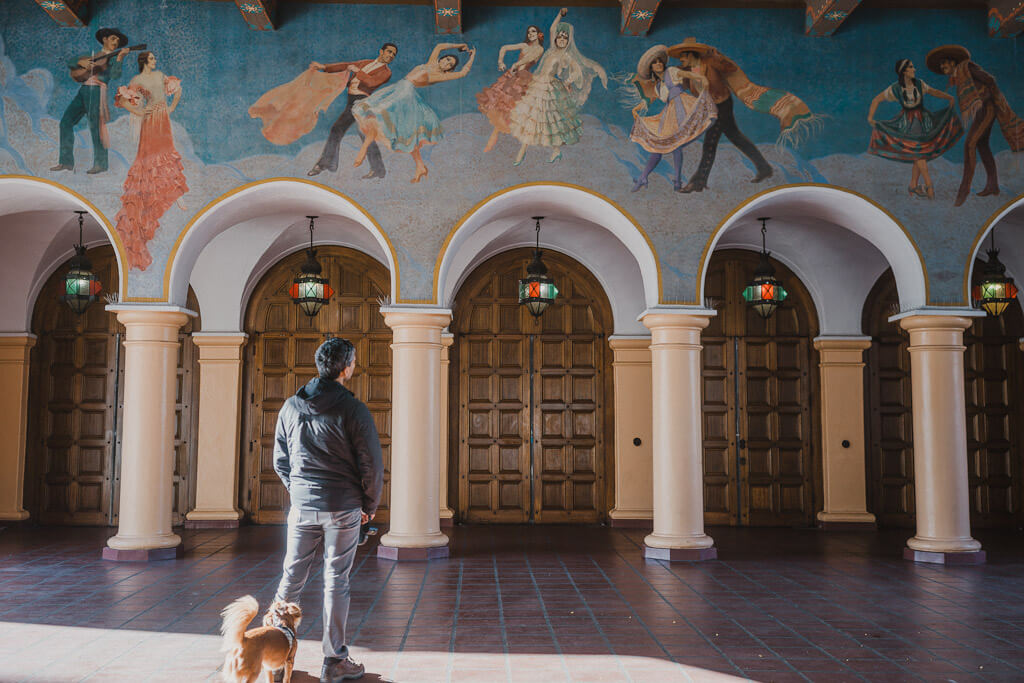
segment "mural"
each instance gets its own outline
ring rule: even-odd
[[[403,277],[399,301],[430,298],[435,259],[448,230],[482,199],[503,188],[536,181],[577,184],[611,199],[643,226],[660,258],[665,301],[693,302],[700,255],[715,226],[752,195],[785,183],[823,183],[849,189],[881,205],[906,227],[926,257],[934,303],[960,300],[962,264],[975,232],[1007,199],[1024,193],[1024,122],[1012,111],[1024,83],[1024,66],[1013,41],[989,39],[974,12],[863,11],[831,39],[805,37],[797,10],[707,10],[665,7],[648,39],[619,36],[616,8],[577,8],[523,7],[485,7],[459,42],[438,42],[427,6],[307,5],[270,34],[250,32],[231,3],[136,3],[114,0],[96,8],[92,29],[61,29],[31,2],[5,2],[0,10],[0,172],[52,178],[89,198],[115,225],[129,251],[128,296],[161,297],[165,263],[175,241],[200,209],[238,186],[263,178],[306,178],[344,192],[376,218],[395,247]],[[750,43],[744,25],[774,37],[770,49]],[[128,36],[144,36],[148,44],[129,45]],[[39,52],[38,45],[55,45],[52,56]]]

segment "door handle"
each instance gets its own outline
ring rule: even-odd
[[[738,448],[742,450],[746,450],[746,440],[741,438],[738,442]]]

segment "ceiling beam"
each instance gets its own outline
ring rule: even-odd
[[[859,4],[861,0],[806,0],[805,34],[813,36],[831,36]]]
[[[989,36],[996,37],[1012,38],[1024,31],[1024,0],[989,0],[988,18]]]
[[[248,25],[250,29],[261,31],[272,31],[276,29],[273,20],[277,6],[279,0],[235,0],[235,2]]]
[[[621,0],[622,10],[622,17],[620,31],[621,35],[644,36],[649,32],[652,22],[660,4],[660,0]]]
[[[36,0],[37,4],[53,19],[59,24],[66,27],[83,27],[87,25],[88,5],[88,0]]]
[[[435,33],[442,34],[462,33],[462,4],[461,0],[434,0]]]

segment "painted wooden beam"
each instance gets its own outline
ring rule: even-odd
[[[279,0],[235,0],[235,2],[248,25],[250,29],[261,31],[272,31],[276,29],[273,20],[277,6]]]
[[[1012,38],[1024,31],[1024,0],[989,0],[988,20],[989,36],[996,37]]]
[[[621,35],[644,36],[649,32],[652,22],[660,4],[660,0],[621,0],[622,12],[620,31]]]
[[[461,0],[434,0],[434,5],[435,31],[439,34],[443,34],[462,33],[462,17]]]
[[[806,0],[805,34],[815,36],[830,36],[849,16],[860,3],[860,0]]]
[[[83,27],[87,25],[88,5],[88,0],[36,0],[37,4],[53,19],[62,26],[69,27]]]

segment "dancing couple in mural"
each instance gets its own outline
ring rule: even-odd
[[[550,30],[551,46],[545,51],[543,46],[544,34],[535,26],[528,26],[525,42],[503,46],[500,51],[498,69],[504,72],[497,81],[476,96],[479,108],[494,127],[484,151],[491,151],[501,133],[510,134],[521,143],[513,162],[517,166],[521,164],[529,146],[540,146],[552,149],[548,162],[554,162],[561,158],[561,147],[579,142],[582,129],[580,110],[588,98],[593,80],[597,78],[607,88],[607,74],[600,65],[582,55],[576,47],[574,26],[562,20],[569,11],[563,7],[556,16]],[[511,50],[519,51],[519,59],[505,72],[504,57]],[[529,69],[535,65],[536,69],[531,73]]]
[[[115,105],[130,112],[130,128],[136,147],[136,155],[123,185],[122,206],[116,217],[116,228],[126,249],[128,267],[144,270],[153,262],[147,246],[159,227],[159,220],[175,202],[184,210],[181,198],[188,190],[181,158],[174,145],[169,115],[178,106],[181,96],[181,81],[156,70],[156,56],[143,45],[129,47],[126,35],[115,28],[101,28],[95,36],[102,46],[101,53],[74,58],[68,62],[71,77],[82,84],[75,97],[66,108],[60,123],[60,159],[51,171],[74,170],[74,127],[84,116],[88,120],[93,149],[93,166],[85,173],[98,174],[108,171],[108,149],[110,145],[107,127],[110,117],[107,92],[111,82],[121,77],[124,57],[130,52],[139,51],[137,62],[139,72],[127,85],[116,88]]]
[[[897,161],[913,163],[908,193],[933,200],[935,193],[926,162],[941,156],[955,145],[964,133],[964,125],[968,128],[965,142],[962,180],[954,202],[955,207],[962,205],[969,196],[978,155],[986,171],[986,184],[978,196],[999,195],[999,189],[996,163],[989,144],[992,126],[997,119],[1013,153],[1024,149],[1024,121],[1017,117],[998,88],[993,77],[972,61],[966,48],[958,45],[947,45],[930,50],[924,62],[933,73],[949,76],[949,84],[956,88],[959,116],[954,108],[954,96],[929,86],[916,76],[916,67],[910,59],[900,59],[895,66],[897,81],[877,95],[871,102],[867,119],[873,129],[869,144],[869,153]],[[875,120],[876,109],[883,102],[896,102],[902,107],[897,117],[882,121]],[[949,105],[935,113],[923,106],[924,94],[947,100]]]
[[[345,107],[332,126],[320,157],[306,175],[313,176],[338,169],[341,141],[350,127],[356,123],[362,143],[354,165],[359,166],[368,158],[370,169],[363,179],[385,178],[386,172],[379,146],[384,145],[389,151],[410,153],[415,163],[414,184],[427,176],[428,171],[420,153],[423,145],[434,144],[444,137],[436,112],[419,97],[417,88],[465,77],[474,63],[475,51],[466,44],[443,43],[436,45],[426,63],[416,66],[398,83],[386,86],[392,75],[390,65],[397,55],[398,46],[388,41],[382,45],[376,58],[327,64],[312,61],[307,70],[294,79],[265,93],[249,109],[249,115],[262,121],[261,131],[267,140],[278,145],[291,144],[314,129],[320,113],[327,110],[338,95],[347,90],[348,97]],[[441,52],[452,49],[470,54],[462,69],[454,71],[460,59],[454,54]]]

